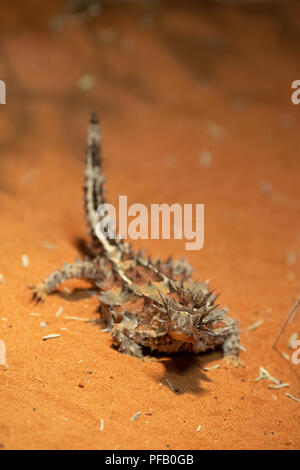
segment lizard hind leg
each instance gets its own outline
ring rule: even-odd
[[[39,301],[44,301],[46,296],[54,291],[60,284],[66,280],[71,279],[78,279],[95,280],[99,281],[103,280],[103,274],[95,266],[92,262],[88,261],[82,261],[78,260],[71,264],[64,263],[62,270],[56,270],[52,273],[42,282],[35,286],[30,287],[33,292],[33,299]]]

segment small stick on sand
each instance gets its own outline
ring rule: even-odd
[[[63,307],[61,306],[60,306],[57,311],[55,315],[56,315],[56,317],[60,316],[63,311]]]
[[[140,412],[135,413],[130,419],[131,421],[135,421],[139,418],[142,413],[143,412],[138,411]]]
[[[0,341],[0,365],[6,366],[6,345],[4,341]]]
[[[300,304],[300,295],[299,295],[291,309],[286,318],[281,328],[279,333],[276,338],[272,346],[274,350],[280,354],[280,352],[277,348],[277,343],[278,345],[279,340],[286,328],[289,322],[289,321],[293,321],[297,311]],[[300,380],[300,377],[296,371],[292,366],[289,360],[288,363],[290,367],[293,371],[297,377],[298,380]]]
[[[29,260],[27,255],[26,254],[22,254],[21,260],[22,258],[22,264],[24,268],[29,266]]]
[[[199,432],[201,428],[202,425],[201,424],[199,425],[198,426],[196,430],[196,432]]]
[[[274,383],[278,385],[282,382],[278,379],[270,375],[268,371],[262,366],[260,366],[259,373],[260,371],[260,375],[255,379],[255,382],[257,382],[263,379],[271,380]]]
[[[104,420],[102,419],[100,419],[100,431],[102,432],[104,429]]]
[[[288,393],[285,393],[286,396],[292,399],[297,402],[300,402],[300,399],[287,392]]]
[[[288,346],[291,350],[293,347],[294,342],[298,339],[298,332],[297,334],[296,332],[292,334],[289,340],[288,345]]]
[[[51,243],[47,242],[43,242],[42,245],[45,248],[51,250],[57,250],[57,246]]]
[[[42,338],[44,342],[46,340],[55,338],[60,337],[60,334],[50,334],[48,335],[47,335]]]
[[[257,329],[264,321],[263,319],[260,319],[248,327],[248,331],[253,331]]]
[[[69,320],[79,321],[86,322],[90,322],[93,320],[89,319],[83,318],[75,316],[62,316],[61,318]]]
[[[166,379],[166,381],[169,387],[173,393],[177,393],[178,391],[173,385],[169,379]]]

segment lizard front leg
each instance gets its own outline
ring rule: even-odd
[[[64,263],[62,270],[56,270],[52,273],[41,283],[35,286],[31,287],[33,294],[33,298],[39,301],[45,300],[45,296],[49,294],[55,290],[61,283],[68,279],[72,279],[77,278],[89,280],[103,280],[103,274],[95,266],[92,262],[88,261],[83,261],[79,260],[71,264]]]
[[[132,338],[134,335],[133,331],[134,325],[132,325],[132,322],[125,319],[119,323],[114,325],[111,331],[111,334],[115,345],[119,351],[136,357],[142,359],[144,358],[142,347],[135,342]]]

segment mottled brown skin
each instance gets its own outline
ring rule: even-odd
[[[184,261],[152,261],[141,253],[133,251],[129,244],[119,239],[109,239],[98,227],[98,223],[101,218],[97,215],[97,207],[105,202],[103,194],[103,177],[101,171],[101,151],[98,119],[93,113],[89,126],[85,176],[84,198],[86,215],[92,239],[92,247],[93,255],[81,261],[79,260],[72,264],[64,264],[63,268],[52,273],[44,281],[33,288],[34,297],[39,301],[55,290],[60,283],[71,278],[82,278],[92,281],[99,291],[101,317],[112,337],[114,345],[122,352],[141,358],[145,358],[145,351],[157,351],[168,353],[187,351],[197,353],[221,346],[225,357],[236,364],[239,350],[239,333],[237,321],[227,316],[226,311],[215,305],[216,295],[210,291],[207,283],[191,282],[192,268]]]

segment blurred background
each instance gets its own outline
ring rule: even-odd
[[[299,182],[298,128],[300,107],[291,102],[291,83],[300,76],[299,53],[300,26],[299,1],[170,1],[116,1],[77,0],[44,2],[19,0],[0,4],[0,78],[6,82],[6,104],[0,107],[0,188],[7,197],[13,195],[18,200],[20,216],[15,218],[31,228],[21,230],[23,238],[31,230],[40,231],[48,222],[49,212],[56,227],[61,223],[66,225],[62,238],[86,235],[82,211],[81,192],[87,122],[91,111],[96,109],[101,119],[107,195],[115,203],[119,194],[127,194],[129,202],[155,202],[206,203],[206,238],[203,259],[213,253],[233,255],[240,242],[244,257],[253,258],[259,249],[265,257],[265,245],[276,241],[269,231],[279,229],[277,242],[282,246],[273,253],[282,260],[291,252],[293,260],[299,251],[300,233],[296,223],[300,203]],[[156,250],[183,252],[183,242],[144,242],[138,244]],[[66,208],[60,214],[56,207]]]

